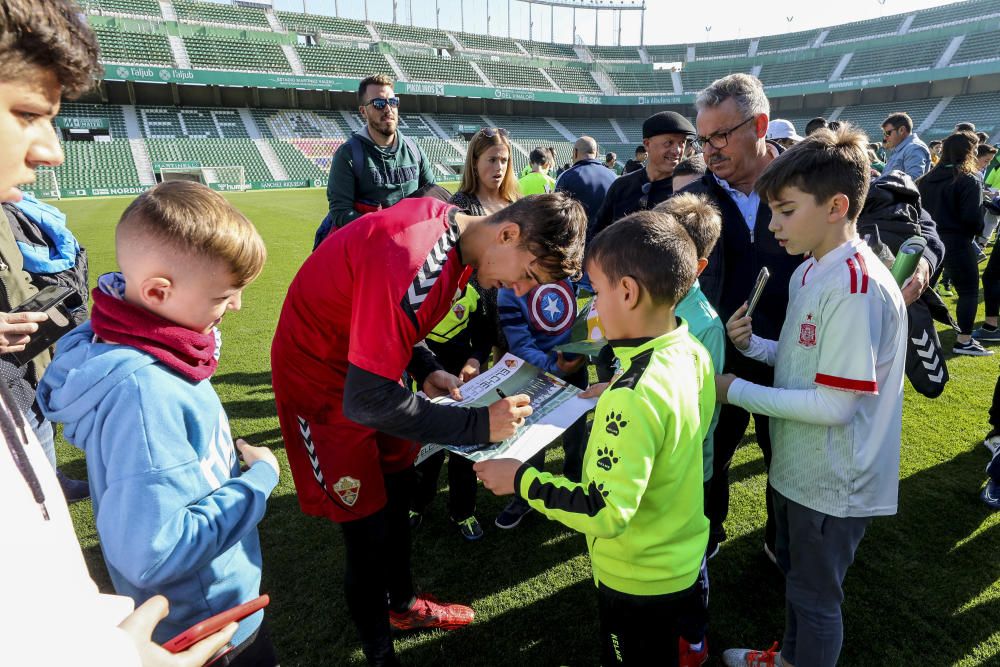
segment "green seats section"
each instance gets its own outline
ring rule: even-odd
[[[101,14],[106,13],[145,16],[155,17],[157,20],[162,18],[159,3],[155,0],[79,0],[78,4],[83,8],[91,12]]]
[[[283,26],[290,31],[312,34],[317,32],[352,37],[359,37],[370,41],[371,37],[363,22],[344,18],[323,16],[282,11],[276,11],[275,15]]]
[[[552,43],[522,40],[517,40],[520,45],[533,57],[547,58],[568,59],[578,60],[578,57],[572,45],[566,44]]]
[[[824,56],[808,60],[783,63],[767,63],[763,65],[759,75],[766,87],[775,87],[827,81],[841,58],[839,55]]]
[[[717,42],[711,42],[695,45],[695,52],[696,59],[721,58],[727,58],[742,57],[747,55],[750,43],[748,39],[742,40],[733,40]]]
[[[176,108],[137,107],[136,111],[141,131],[144,137],[151,138],[250,138],[239,112],[231,109],[196,108],[192,107]]]
[[[240,7],[230,4],[202,2],[193,2],[189,0],[173,0],[174,9],[178,19],[183,22],[203,22],[242,26],[252,26],[270,29],[270,25],[263,10]]]
[[[652,70],[644,72],[607,72],[609,77],[620,93],[674,94],[673,80],[670,71],[664,70]]]
[[[116,139],[111,141],[68,141],[62,142],[65,159],[62,165],[54,169],[60,189],[126,187],[139,186],[139,180],[128,139]]]
[[[429,137],[436,138],[437,136],[434,131],[419,114],[412,114],[400,113],[398,127],[405,135],[416,138],[421,137],[427,138]]]
[[[963,41],[949,63],[954,65],[995,60],[1000,59],[1000,33],[993,31],[966,35]]]
[[[779,35],[773,35],[760,38],[757,51],[758,54],[762,54],[785,51],[802,49],[810,47],[817,37],[819,32],[815,30],[811,30]]]
[[[934,65],[941,56],[949,40],[941,39],[922,43],[908,44],[897,46],[859,51],[855,52],[841,76],[846,79],[895,72],[928,69]]]
[[[96,118],[107,119],[113,139],[127,139],[127,132],[121,107],[112,105],[85,104],[69,102],[65,102],[60,106],[59,117],[64,118]]]
[[[357,77],[362,78],[373,73],[392,73],[392,69],[382,54],[374,51],[328,46],[324,45],[308,46],[300,45],[295,47],[306,73],[339,76]]]
[[[602,94],[601,90],[588,71],[575,68],[563,67],[550,67],[545,70],[559,87],[568,92],[584,92]]]
[[[687,55],[687,45],[674,45],[652,46],[647,45],[646,50],[652,62],[682,62],[686,61]]]
[[[352,132],[338,112],[327,110],[286,110],[252,109],[250,113],[261,134],[265,138],[292,139],[310,139],[331,138],[341,140],[348,138]]]
[[[640,56],[637,47],[633,46],[587,46],[595,60],[613,62],[640,62]]]
[[[195,35],[182,37],[193,68],[254,71],[291,72],[291,68],[279,44],[271,42],[262,42]]]
[[[461,153],[447,141],[434,137],[421,136],[414,139],[429,161],[435,165],[441,165],[443,169],[437,167],[434,171],[436,177],[449,176],[461,173],[465,157],[464,152]]]
[[[910,32],[931,27],[975,20],[979,18],[1000,14],[1000,0],[968,0],[965,2],[955,3],[936,8],[924,10],[916,13],[916,17],[909,29]]]
[[[932,126],[921,135],[924,140],[942,139],[953,131],[956,123],[970,121],[974,123],[977,129],[988,133],[992,137],[1000,131],[1000,117],[997,113],[997,92],[992,92],[972,94],[954,98],[934,122]]]
[[[584,136],[584,135],[592,137],[600,144],[611,142],[621,142],[620,138],[606,118],[591,118],[587,119],[583,118],[574,119],[568,118],[558,118],[557,121],[561,123],[568,131],[576,137]]]
[[[684,92],[691,93],[699,91],[706,87],[714,81],[729,74],[738,72],[749,73],[751,68],[748,62],[741,65],[731,65],[712,67],[704,67],[685,69],[681,72],[681,76]]]
[[[873,38],[879,36],[896,33],[901,25],[904,17],[896,15],[888,17],[873,19],[840,25],[832,28],[824,41],[824,44]]]
[[[478,61],[477,64],[490,80],[499,86],[506,86],[520,88],[529,88],[549,90],[554,90],[551,84],[537,68],[515,65],[505,61]]]
[[[515,40],[508,38],[490,35],[463,33],[459,32],[453,34],[466,48],[475,50],[505,53],[523,56],[523,52],[519,49]]]
[[[403,42],[450,49],[454,48],[454,45],[443,31],[422,27],[388,23],[375,23],[376,30],[384,40],[392,42]]]
[[[273,180],[273,176],[264,162],[256,145],[250,139],[202,139],[180,138],[172,139],[152,138],[146,140],[149,155],[152,162],[198,162],[204,167],[243,166],[246,181],[260,181]]]
[[[556,129],[543,118],[531,117],[491,117],[492,120],[503,125],[510,135],[515,141],[523,142],[524,147],[528,152],[535,147],[541,145],[546,146],[554,144],[544,142],[557,140],[566,141]]]
[[[635,143],[630,150],[629,158],[633,156],[635,147],[642,142],[642,124],[645,118],[618,118],[617,121],[619,126],[629,140]]]
[[[291,180],[299,180],[306,179],[313,180],[318,179],[324,182],[327,180],[329,168],[324,172],[316,162],[310,159],[298,148],[287,141],[272,139],[268,141]]]
[[[101,62],[140,64],[173,65],[173,58],[168,39],[165,35],[130,32],[111,28],[95,27],[95,31],[100,47],[100,58]]]
[[[393,56],[412,81],[423,81],[477,85],[485,85],[468,61],[456,58],[439,58],[426,56],[406,55],[399,55]]]

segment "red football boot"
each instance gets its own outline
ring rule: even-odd
[[[457,629],[471,623],[474,617],[474,612],[472,608],[464,605],[452,603],[439,603],[435,597],[429,594],[422,594],[417,596],[415,601],[409,610],[402,612],[394,612],[390,610],[389,615],[391,625],[398,630],[411,630],[427,628],[441,628],[447,630]]]

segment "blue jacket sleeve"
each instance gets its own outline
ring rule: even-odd
[[[544,352],[536,344],[529,325],[524,300],[517,297],[511,289],[500,289],[498,295],[498,308],[500,323],[507,341],[510,352],[531,364],[557,376],[561,376],[561,372],[556,364],[557,356],[555,352]]]
[[[190,445],[185,417],[175,403],[144,395],[138,383],[132,380],[123,382],[102,401],[103,427],[100,434],[99,455],[108,481],[101,499],[96,524],[107,561],[136,587],[150,589],[179,578],[188,577],[234,545],[256,527],[266,510],[266,501],[279,479],[269,464],[260,461],[245,472],[227,479],[216,476],[216,488],[198,497],[196,490],[208,486],[206,468]],[[225,469],[231,462],[219,460],[213,470]]]
[[[902,156],[902,162],[901,169],[909,175],[915,181],[925,174],[930,168],[930,156],[928,150],[917,144],[910,144]]]

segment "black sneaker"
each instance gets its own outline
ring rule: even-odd
[[[994,355],[994,351],[985,349],[974,337],[965,343],[960,343],[956,341],[953,348],[953,353],[971,356],[990,356]]]
[[[971,332],[974,339],[981,342],[1000,342],[1000,328],[987,329],[985,324]]]
[[[533,510],[526,502],[519,498],[515,498],[504,509],[498,516],[495,521],[495,525],[499,528],[504,529],[512,529],[519,525],[523,518]]]
[[[461,536],[467,541],[476,541],[483,537],[484,533],[480,524],[474,515],[471,515],[465,519],[461,520],[451,519],[458,525]]]

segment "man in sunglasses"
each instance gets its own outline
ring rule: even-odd
[[[694,128],[686,118],[672,111],[662,111],[651,116],[643,122],[643,144],[648,152],[645,167],[619,178],[612,184],[596,217],[588,232],[588,240],[606,227],[619,219],[636,211],[654,208],[659,203],[666,200],[672,193],[671,177],[674,169],[683,158],[686,147],[695,133]]]
[[[883,173],[887,173],[894,170],[900,170],[906,173],[915,181],[925,174],[932,166],[929,148],[913,131],[913,121],[906,113],[896,112],[887,117],[882,123],[883,135],[883,143],[887,151],[886,163]]]
[[[399,99],[393,91],[394,81],[386,75],[373,75],[361,80],[358,89],[359,113],[367,125],[356,133],[336,151],[332,161],[327,192],[330,212],[317,235],[316,245],[332,230],[346,225],[363,214],[392,206],[419,188],[435,182],[432,164],[413,140],[398,131]]]
[[[768,128],[770,107],[761,82],[755,77],[745,74],[732,74],[714,82],[696,97],[698,139],[709,171],[682,191],[707,196],[720,211],[722,218],[721,235],[699,280],[703,291],[724,322],[746,301],[762,267],[767,266],[771,275],[753,315],[754,334],[776,339],[783,325],[788,299],[788,281],[803,257],[788,255],[768,229],[771,218],[771,210],[753,189],[757,179],[773,158],[765,139]],[[726,538],[723,523],[728,513],[729,495],[728,472],[732,457],[749,424],[750,414],[738,407],[727,405],[722,408],[714,438],[713,475],[706,493],[706,511],[711,523],[708,551],[710,558]],[[727,340],[725,372],[753,378],[753,382],[768,386],[773,385],[773,368],[740,354]],[[754,415],[757,438],[767,468],[772,458],[767,417]],[[771,495],[769,491],[766,496],[767,518],[764,546],[765,553],[773,561],[775,531]]]

